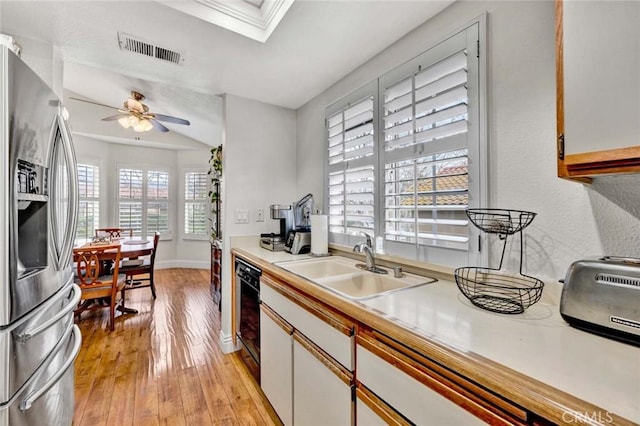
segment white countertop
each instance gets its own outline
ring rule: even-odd
[[[387,317],[397,320],[427,338],[464,351],[477,354],[630,420],[640,423],[640,348],[601,337],[568,326],[559,313],[558,305],[562,286],[552,282],[545,286],[542,299],[519,315],[506,315],[489,312],[473,306],[462,294],[454,282],[440,281],[436,283],[393,293],[361,302]],[[600,413],[600,419],[606,424],[606,413]]]
[[[251,236],[238,236],[230,237],[230,241],[231,249],[241,249],[268,262],[272,263],[285,261],[298,260],[311,257],[309,254],[302,254],[294,255],[284,251],[270,251],[259,246],[259,236],[249,235]]]
[[[476,354],[632,421],[640,424],[640,348],[608,339],[570,327],[559,314],[561,285],[554,282],[546,284],[540,301],[518,316],[493,313],[473,306],[461,293],[454,282],[440,280],[435,283],[407,289],[378,297],[356,302],[428,339],[465,352]],[[270,263],[304,259],[309,255],[294,255],[284,252],[272,252],[259,247],[256,237],[235,242],[234,248],[240,248]],[[607,423],[607,412],[583,414],[589,418]],[[566,419],[572,423],[581,423],[573,419]]]

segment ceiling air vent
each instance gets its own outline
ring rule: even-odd
[[[139,37],[118,31],[118,38],[120,49],[165,61],[181,65],[184,63],[184,55],[181,53],[165,47],[161,47]]]

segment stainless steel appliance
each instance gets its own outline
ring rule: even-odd
[[[71,425],[74,411],[74,361],[80,348],[81,338],[78,327],[73,324],[73,310],[80,299],[80,290],[73,282],[72,252],[77,214],[77,179],[75,157],[70,136],[59,99],[18,56],[5,46],[0,46],[0,186],[0,347],[0,426],[43,425]]]
[[[293,229],[298,230],[310,230],[310,216],[312,212],[314,203],[313,195],[309,193],[293,204],[294,225]]]
[[[563,318],[572,326],[608,337],[634,344],[640,346],[640,259],[616,257],[604,257],[599,259],[577,261],[570,266],[566,275],[560,303],[560,312]]]
[[[260,242],[260,246],[271,251],[280,251],[285,250],[285,245],[286,239],[290,230],[293,229],[294,223],[293,210],[291,205],[270,205],[270,215],[271,219],[280,220],[280,233],[276,234],[272,233],[268,234],[261,234]]]
[[[235,263],[236,284],[238,287],[240,297],[239,306],[238,320],[239,325],[236,334],[242,344],[241,353],[243,359],[249,370],[259,383],[260,379],[260,284],[261,270],[242,259],[236,258]]]
[[[285,251],[286,251],[292,254],[302,254],[309,253],[311,248],[311,232],[308,230],[291,230],[288,235],[287,241],[285,245]]]

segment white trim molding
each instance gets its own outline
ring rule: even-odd
[[[222,330],[219,335],[219,339],[220,347],[223,353],[228,354],[239,350],[240,348],[239,341],[234,345],[233,335],[225,334]]]
[[[259,7],[251,2],[245,1],[211,0],[192,0],[182,1],[160,0],[167,6],[224,28],[263,43],[267,41],[269,37],[278,25],[295,0],[264,0]]]

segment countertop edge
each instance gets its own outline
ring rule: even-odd
[[[311,297],[331,306],[349,317],[385,334],[402,344],[445,366],[456,373],[517,404],[541,417],[559,424],[566,423],[567,413],[571,419],[580,419],[580,424],[604,424],[596,420],[605,418],[608,424],[627,425],[637,424],[605,409],[583,400],[473,352],[463,352],[442,342],[435,342],[371,308],[328,291],[241,248],[232,248],[231,253],[254,263],[265,272],[283,281],[295,284],[294,288]],[[594,413],[602,413],[602,416],[590,416]]]

